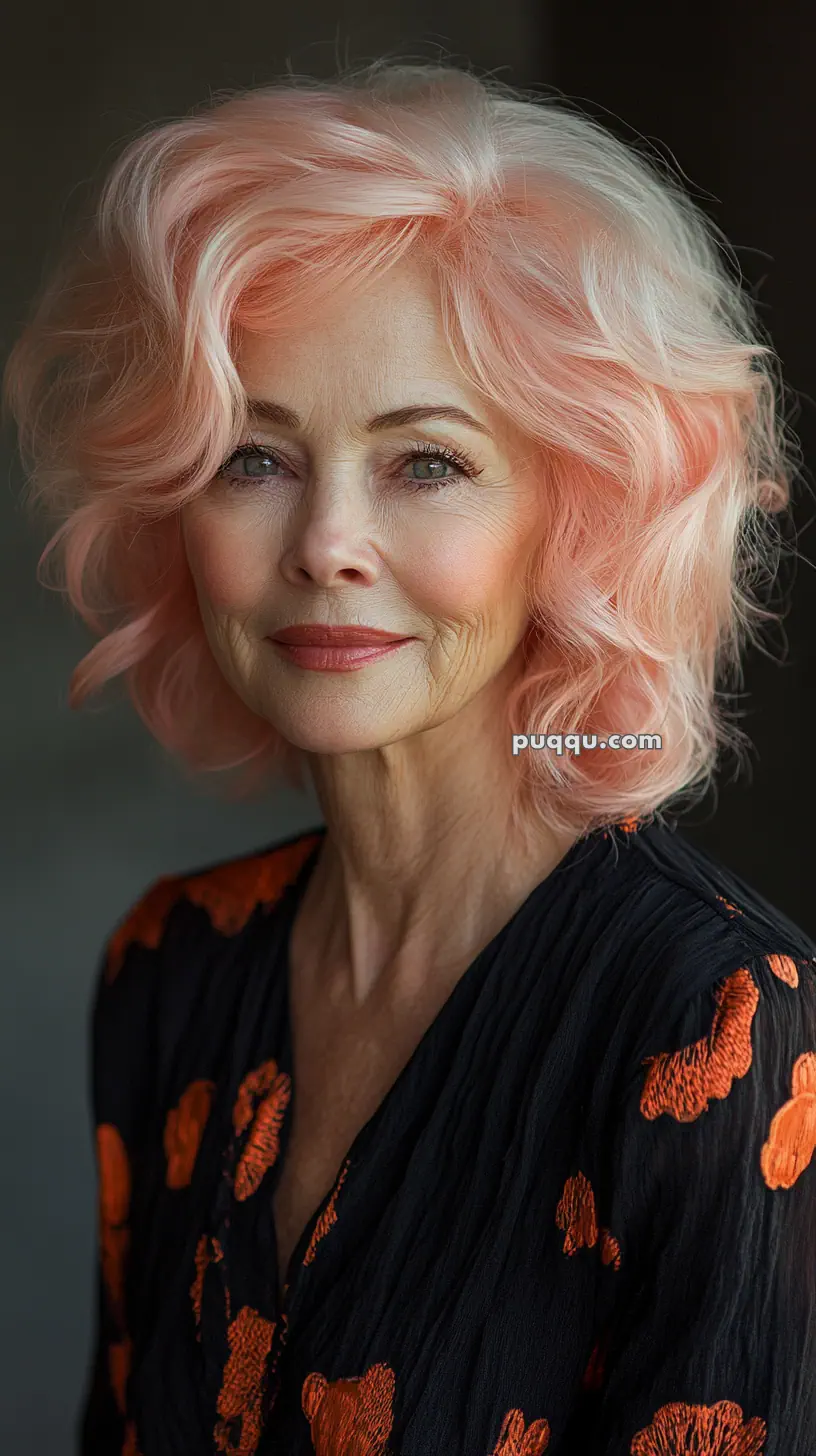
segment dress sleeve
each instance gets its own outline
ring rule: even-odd
[[[89,1374],[78,1420],[76,1450],[79,1456],[138,1456],[134,1430],[128,1416],[127,1389],[131,1352],[130,1256],[132,1240],[132,1200],[149,1108],[155,992],[157,984],[158,948],[131,937],[145,900],[133,908],[104,946],[97,965],[90,1016],[90,1098],[97,1187],[97,1252],[94,1272],[93,1327]]]
[[[757,956],[693,997],[672,1033],[658,1034],[626,1091],[609,1150],[609,1176],[600,1211],[610,1257],[598,1306],[598,1334],[580,1442],[568,1456],[814,1456],[816,1449],[816,969],[813,962],[780,953]]]

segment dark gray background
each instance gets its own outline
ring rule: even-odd
[[[755,288],[802,413],[794,419],[809,472],[814,450],[813,257],[816,124],[813,22],[804,4],[712,4],[682,7],[474,0],[308,3],[293,8],[236,0],[216,11],[185,0],[127,8],[36,1],[6,23],[2,56],[3,267],[0,271],[0,344],[4,356],[66,219],[82,206],[89,184],[135,129],[186,110],[220,88],[266,82],[286,68],[324,77],[340,62],[387,53],[468,61],[518,85],[548,83],[583,101],[624,137],[638,131],[674,157],[738,251],[745,276]],[[76,714],[66,708],[68,674],[93,641],[59,598],[35,582],[36,561],[46,539],[19,510],[20,475],[8,429],[3,443],[0,550],[5,608],[2,640],[2,895],[4,963],[0,987],[1,1147],[0,1440],[23,1456],[61,1456],[73,1450],[75,1420],[87,1371],[95,1242],[95,1193],[87,1081],[87,1027],[91,980],[102,943],[123,911],[154,877],[254,848],[321,820],[315,800],[281,792],[258,804],[226,806],[188,782],[153,742],[117,687]],[[784,634],[769,639],[776,661],[752,652],[746,666],[743,725],[757,746],[752,770],[682,821],[685,833],[720,856],[814,935],[812,820],[814,797],[814,573],[807,559],[784,578],[791,604]],[[800,485],[795,517],[805,558],[813,556],[812,499]]]

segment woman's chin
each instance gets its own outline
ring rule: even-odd
[[[338,755],[378,749],[410,735],[413,730],[407,725],[401,728],[383,724],[379,729],[372,724],[348,725],[341,727],[335,722],[321,725],[312,720],[308,722],[289,721],[276,723],[279,732],[294,747],[307,753],[325,755]]]

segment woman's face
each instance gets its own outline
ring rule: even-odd
[[[494,681],[521,643],[528,620],[522,589],[527,563],[540,531],[539,498],[529,471],[518,469],[526,446],[464,382],[446,346],[431,278],[414,264],[400,264],[386,278],[336,297],[319,325],[277,342],[259,334],[244,334],[236,363],[248,397],[290,411],[288,424],[256,410],[250,424],[252,453],[242,453],[182,513],[184,539],[208,641],[222,672],[247,705],[297,747],[315,753],[340,753],[394,744],[450,719]],[[301,665],[272,641],[278,631],[298,624],[366,625],[410,639],[354,670],[319,670]],[[373,417],[418,406],[456,407],[475,422],[439,418],[372,428]],[[461,464],[434,453],[438,448],[460,458]]]

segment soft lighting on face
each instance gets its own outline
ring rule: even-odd
[[[270,720],[290,742],[315,752],[353,751],[411,738],[454,716],[494,682],[516,652],[529,620],[522,586],[529,552],[539,530],[537,494],[529,478],[513,474],[510,436],[463,381],[444,339],[435,291],[427,275],[407,265],[335,304],[318,326],[281,339],[248,332],[240,341],[239,369],[248,400],[252,437],[226,465],[218,489],[188,511],[184,534],[209,639],[226,675],[253,711]],[[395,644],[277,643],[270,641],[283,626],[318,623],[375,625],[412,639]]]

